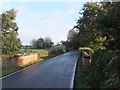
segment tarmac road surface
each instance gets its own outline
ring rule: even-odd
[[[30,67],[19,72],[9,76],[2,79],[2,88],[73,88],[74,74],[75,72],[76,62],[78,58],[78,51],[72,51],[67,53],[66,53],[53,58],[50,58],[50,59],[39,63]]]

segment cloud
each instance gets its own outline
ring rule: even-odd
[[[67,34],[69,30],[74,25],[75,25],[76,22],[75,21],[79,15],[80,5],[78,4],[72,4],[71,2],[71,6],[69,8],[62,10],[64,9],[55,9],[51,10],[48,12],[47,13],[39,12],[30,11],[28,7],[24,5],[18,6],[16,6],[12,7],[18,10],[17,18],[16,16],[16,18],[19,29],[19,36],[23,44],[30,44],[30,43],[32,39],[36,39],[40,37],[47,37],[47,36],[51,37],[52,40],[56,43],[61,40],[66,40],[67,38]],[[5,6],[5,9],[11,7],[9,6]]]
[[[19,33],[20,37],[23,41],[24,43],[25,39],[24,39],[25,37],[28,42],[26,43],[28,43],[32,40],[30,39],[36,38],[50,36],[54,42],[56,42],[63,39],[65,40],[66,38],[66,34],[68,31],[70,27],[70,26],[66,24],[68,23],[64,23],[64,21],[70,14],[70,17],[72,13],[70,12],[72,11],[67,11],[65,14],[65,11],[54,11],[50,13],[46,15],[47,14],[31,13],[27,14],[18,19],[18,23],[19,21],[18,26],[20,27],[19,29]]]

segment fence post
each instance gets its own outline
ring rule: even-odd
[[[85,52],[82,53],[83,66],[84,71],[89,71],[90,63],[90,55]]]

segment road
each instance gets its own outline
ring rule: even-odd
[[[10,76],[6,77],[2,79],[2,84],[3,88],[69,88],[73,87],[74,68],[76,63],[76,62],[78,58],[78,51],[73,51],[66,53],[50,59],[39,63],[21,71],[17,73]]]

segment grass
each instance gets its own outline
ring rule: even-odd
[[[13,66],[9,67],[10,68],[6,67],[2,68],[2,76],[5,76],[18,70],[22,69],[22,67],[18,66]]]
[[[84,72],[83,67],[82,60],[83,59],[79,58],[77,64],[77,68],[76,72],[75,81],[74,90],[78,88],[90,88],[88,82],[87,81],[87,77],[88,73],[86,72]]]
[[[34,49],[24,48],[20,49],[20,51],[16,53],[19,54],[28,53],[33,52],[38,54],[38,58],[39,58],[37,61],[31,62],[28,64],[24,66],[16,66],[12,64],[13,65],[9,65],[6,67],[7,66],[3,67],[2,68],[2,76],[5,76],[19,70],[34,64],[40,62],[44,61],[57,55],[48,55],[48,52],[51,50],[62,49],[65,47],[61,46],[52,46],[54,47],[43,49]]]
[[[31,62],[28,64],[24,66],[17,66],[13,65],[8,67],[3,67],[2,70],[2,76],[5,76],[19,70],[29,66],[35,64],[39,62],[41,62],[48,59],[50,57],[44,57],[37,60],[38,61]]]
[[[54,46],[54,47],[47,49],[49,50],[45,49],[22,49],[17,53],[21,54],[25,53],[34,52],[38,54],[38,58],[39,58],[37,61],[31,62],[28,64],[24,66],[20,66],[10,65],[7,67],[2,67],[2,76],[5,76],[19,70],[34,64],[40,62],[41,62],[48,59],[53,57],[57,55],[47,55],[47,52],[51,50],[52,49],[64,48],[60,46]],[[46,56],[45,57],[45,55],[46,55]]]

